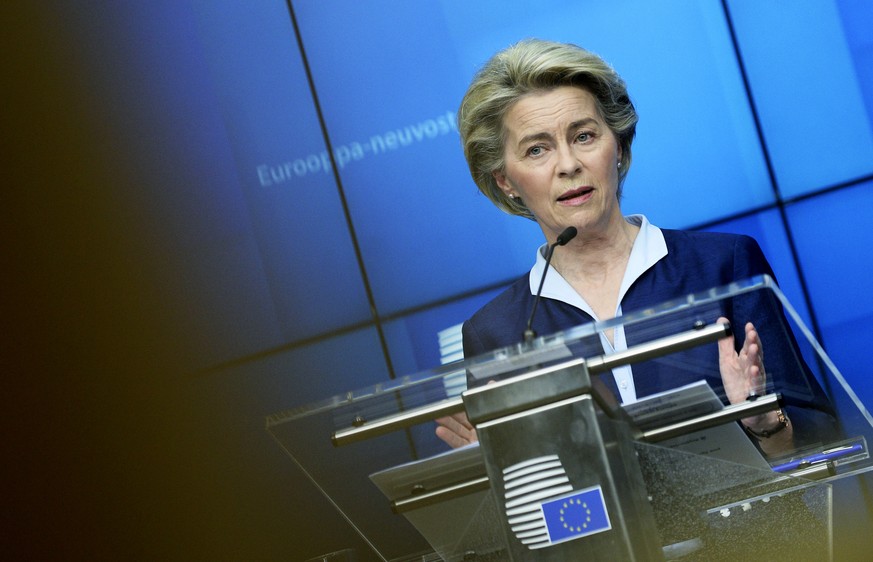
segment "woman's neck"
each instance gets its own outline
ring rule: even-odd
[[[615,222],[605,231],[587,231],[581,230],[573,240],[554,254],[552,264],[563,277],[572,283],[572,279],[595,281],[603,278],[616,270],[620,270],[622,275],[626,267],[639,227],[629,223],[622,217],[619,222]]]

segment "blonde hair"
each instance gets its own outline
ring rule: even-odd
[[[504,116],[514,103],[530,92],[551,90],[563,86],[576,86],[584,89],[593,95],[602,118],[616,137],[621,149],[618,196],[631,163],[631,147],[638,118],[621,77],[599,56],[575,45],[532,39],[527,39],[495,54],[474,77],[463,99],[458,112],[458,125],[465,156],[472,176],[479,189],[499,208],[508,213],[533,219],[532,213],[520,200],[509,198],[498,186],[492,172],[504,168],[504,145],[505,139]]]

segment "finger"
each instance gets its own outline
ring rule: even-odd
[[[465,412],[459,412],[461,413],[452,414],[451,416],[457,423],[470,430],[473,430],[473,426],[470,422]]]
[[[766,379],[766,374],[764,368],[764,352],[760,336],[753,324],[750,322],[746,324],[746,343],[748,346],[748,361],[760,369],[759,375],[761,379],[761,387],[763,387]]]
[[[445,426],[452,431],[461,434],[471,431],[473,427],[468,420],[465,414],[462,413],[458,414],[453,414],[437,419],[436,422],[441,425]]]
[[[437,420],[438,424],[446,428],[446,430],[457,435],[461,438],[470,441],[475,434],[475,431],[467,420],[466,416],[459,417],[458,415],[452,415]]]
[[[458,434],[464,429],[455,419],[450,416],[445,417],[435,420],[437,425],[452,433]]]
[[[763,358],[763,348],[761,344],[760,336],[753,324],[750,322],[746,324],[746,340],[756,345],[758,350],[757,353],[759,356]]]
[[[736,356],[735,345],[735,339],[732,333],[723,338],[719,339],[717,343],[719,352],[719,356],[720,364],[731,360]],[[729,321],[724,317],[719,317],[716,323],[724,323]]]
[[[754,343],[745,346],[743,352],[744,360],[747,361],[749,366],[754,365],[760,365],[761,361],[760,346]]]
[[[467,430],[450,417],[438,419],[437,422],[437,433],[450,438],[464,439]]]
[[[437,437],[453,448],[458,448],[467,444],[461,437],[444,426],[438,426],[435,432]]]
[[[758,350],[756,353],[758,357],[761,361],[763,367],[764,355],[764,347],[761,342],[761,336],[750,321],[749,325],[751,328],[749,332],[748,338],[757,346]]]
[[[448,418],[440,418],[446,422],[441,425],[438,421],[438,426],[435,431],[436,436],[454,448],[462,447],[477,441],[478,439],[475,429],[470,430],[463,426]]]

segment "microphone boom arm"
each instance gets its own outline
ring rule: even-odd
[[[540,299],[545,280],[555,248],[566,244],[576,236],[578,230],[574,227],[570,226],[561,233],[553,244],[549,245],[546,256],[545,266],[528,320],[523,336],[523,340],[526,344],[531,342],[538,336],[532,328],[533,319]]]

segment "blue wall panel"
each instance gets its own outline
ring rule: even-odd
[[[487,199],[479,195],[468,174],[455,124],[455,113],[467,79],[454,54],[459,45],[452,44],[438,3],[383,2],[351,5],[338,12],[334,3],[303,3],[299,5],[298,15],[302,35],[334,150],[340,158],[342,180],[379,313],[391,314],[512,277],[532,263],[531,254],[514,250],[519,246],[534,248],[540,236],[538,228],[495,212]],[[389,12],[390,18],[372,16]],[[485,262],[488,267],[470,267]]]
[[[870,99],[869,70],[864,77],[857,74],[852,55],[861,55],[868,47],[871,15],[870,4],[846,3],[842,7],[835,2],[792,3],[770,0],[759,2],[728,2],[769,152],[782,195],[791,197],[873,173],[873,124],[864,99]],[[854,30],[867,29],[866,36],[856,31],[847,34],[844,19]]]
[[[257,241],[276,316],[286,340],[295,341],[373,320],[337,188],[287,8],[282,2],[252,4],[229,0],[219,5],[212,2],[196,2],[204,58],[212,72],[212,81],[203,84],[204,89],[213,89],[218,98],[237,169],[235,177],[228,178],[239,185]],[[342,306],[324,306],[336,300],[342,294]],[[199,187],[208,192],[209,184]]]
[[[788,216],[798,244],[801,265],[808,281],[814,309],[821,328],[823,343],[827,351],[869,408],[873,401],[873,386],[870,375],[870,363],[865,353],[873,339],[873,293],[870,289],[873,276],[873,260],[870,255],[873,239],[869,226],[869,216],[873,206],[873,183],[868,182],[856,186],[794,204],[788,208]]]

